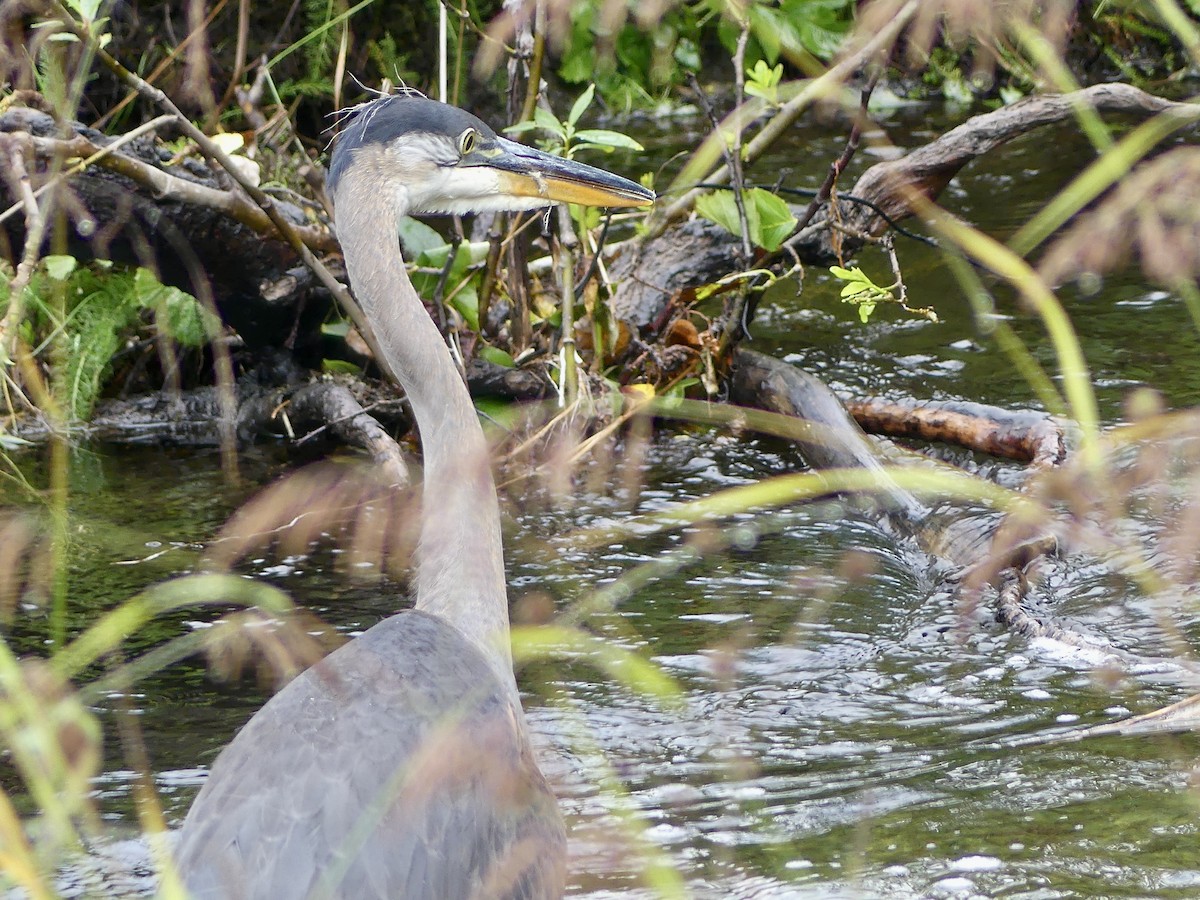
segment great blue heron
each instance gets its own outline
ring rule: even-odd
[[[195,898],[436,898],[440,899],[560,896],[565,880],[565,833],[559,810],[532,752],[512,668],[498,506],[485,439],[460,374],[406,274],[397,241],[398,218],[405,214],[534,209],[562,202],[629,208],[653,202],[654,193],[624,178],[506,140],[473,115],[423,97],[397,93],[361,106],[337,143],[328,175],[336,225],[351,283],[386,363],[407,393],[422,440],[425,461],[423,519],[416,565],[416,609],[389,617],[297,677],[258,712],[217,759],[184,824],[175,856],[186,885]]]

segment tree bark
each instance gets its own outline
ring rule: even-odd
[[[293,337],[316,352],[320,326],[330,307],[329,294],[316,283],[291,247],[280,239],[262,211],[199,160],[187,157],[168,167],[169,153],[155,145],[152,132],[104,154],[66,181],[67,251],[82,259],[106,259],[150,268],[163,281],[200,297],[212,296],[222,317],[251,348],[285,345]],[[0,115],[0,131],[21,142],[36,190],[63,168],[67,160],[92,158],[118,141],[76,124],[70,137],[62,138],[52,117],[31,108],[14,107]],[[281,202],[279,208],[317,249],[332,250],[338,246],[328,230],[311,226],[300,208]],[[3,223],[10,246],[19,247],[25,242],[21,217],[12,215]],[[0,180],[0,201],[6,209],[15,201],[7,179]]]
[[[1020,410],[1014,411],[967,401],[918,401],[898,402],[872,398],[864,400],[851,400],[846,403],[846,410],[867,433],[950,443],[979,452],[1029,463],[1037,469],[1060,464],[1066,456],[1065,439],[1061,427],[1047,414]]]

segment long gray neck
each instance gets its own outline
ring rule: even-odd
[[[398,241],[398,215],[395,195],[350,171],[339,180],[335,198],[336,226],[354,293],[374,331],[378,350],[406,393],[416,419],[424,452],[423,519],[417,559],[417,608],[445,618],[480,648],[515,695],[498,505],[485,439],[468,391],[440,333],[425,310],[404,268]]]

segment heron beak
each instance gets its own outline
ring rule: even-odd
[[[493,151],[480,163],[498,171],[503,189],[516,196],[541,198],[549,203],[574,203],[588,206],[611,207],[637,207],[651,205],[655,199],[654,192],[632,181],[592,166],[546,153],[535,148],[499,137]]]

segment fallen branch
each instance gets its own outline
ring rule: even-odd
[[[253,404],[244,404],[239,413],[239,434],[267,431],[284,435],[299,445],[319,433],[327,434],[341,443],[366,450],[386,481],[394,485],[408,485],[412,480],[403,454],[398,444],[376,419],[369,414],[346,386],[338,382],[322,381],[301,387],[268,409],[263,397]]]
[[[872,398],[846,401],[846,410],[867,433],[949,443],[974,451],[1028,463],[1038,469],[1060,464],[1066,456],[1065,437],[1059,424],[1047,414],[1025,411],[1014,411],[967,401],[893,401]]]
[[[972,117],[940,137],[898,159],[883,161],[864,171],[850,192],[856,198],[870,202],[873,207],[840,199],[837,214],[831,216],[829,204],[814,221],[787,242],[803,259],[838,259],[829,230],[831,218],[846,227],[846,233],[879,236],[892,221],[899,221],[914,213],[914,198],[936,199],[951,180],[966,164],[1037,128],[1071,119],[1082,104],[1100,112],[1146,118],[1168,111],[1193,121],[1200,117],[1200,107],[1159,98],[1128,84],[1112,83],[1092,86],[1072,93],[1032,96],[1006,107]],[[863,241],[852,239],[842,241],[841,253],[848,256],[860,247]]]

